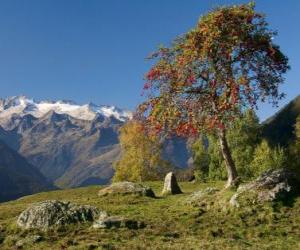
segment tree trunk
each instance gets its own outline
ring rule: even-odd
[[[234,185],[236,180],[238,176],[236,168],[233,160],[231,154],[230,149],[229,149],[226,137],[226,133],[224,129],[220,129],[218,133],[219,141],[223,158],[224,159],[227,172],[228,176],[227,183],[225,187],[226,188],[230,187]]]

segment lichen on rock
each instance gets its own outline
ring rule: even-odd
[[[103,212],[96,208],[88,205],[80,205],[74,204],[70,202],[64,201],[51,200],[47,200],[34,204],[22,212],[19,216],[17,220],[17,226],[27,229],[32,228],[36,228],[46,230],[50,227],[55,226],[62,226],[70,224],[77,223],[91,222],[100,216]]]
[[[131,194],[141,196],[155,197],[155,195],[153,191],[150,187],[143,185],[139,183],[127,182],[118,182],[111,184],[111,185],[100,190],[98,193],[99,196],[104,196],[114,194],[120,194],[124,195]]]
[[[236,193],[232,196],[229,202],[231,206],[236,207],[241,207],[242,203],[253,204],[267,202],[272,202],[280,200],[284,200],[300,191],[300,181],[299,176],[293,172],[287,169],[280,169],[276,170],[270,170],[265,172],[254,181],[244,185],[242,185],[238,188]]]

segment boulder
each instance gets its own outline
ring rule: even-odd
[[[98,218],[102,214],[107,214],[104,212],[100,212],[97,208],[87,205],[79,205],[64,201],[51,200],[47,200],[34,204],[25,210],[21,213],[17,220],[17,226],[27,229],[32,228],[36,228],[40,229],[45,230],[52,226],[61,226],[74,223],[82,223],[90,221],[91,222]]]
[[[181,194],[182,192],[178,184],[174,173],[173,172],[169,172],[166,176],[165,178],[163,190],[162,191],[162,195],[168,195]]]
[[[114,183],[107,187],[100,190],[98,194],[100,196],[104,196],[112,194],[120,194],[124,195],[131,194],[141,196],[155,197],[155,195],[152,189],[151,188],[138,183],[126,182],[116,182],[118,183]]]
[[[279,200],[285,200],[290,196],[299,193],[300,189],[300,178],[293,171],[286,169],[279,169],[275,170],[270,170],[265,172],[259,177],[254,181],[244,185],[242,185],[238,188],[236,193],[231,197],[230,201],[230,205],[237,207],[241,206],[242,201],[246,201],[252,203],[252,204],[256,203],[271,202]]]
[[[142,222],[139,222],[135,220],[123,218],[124,217],[114,216],[100,216],[99,219],[94,222],[92,227],[95,229],[103,229],[120,228],[137,229],[146,227],[144,226],[146,225]]]

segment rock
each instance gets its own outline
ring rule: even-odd
[[[122,195],[132,194],[140,196],[156,197],[152,189],[151,188],[138,183],[126,182],[116,182],[118,183],[114,183],[107,187],[100,190],[98,194],[100,196],[104,196],[112,194],[124,194]]]
[[[34,244],[43,240],[43,237],[39,235],[31,235],[33,236],[29,236],[23,239],[17,241],[15,245],[18,247],[22,247],[27,244]]]
[[[238,188],[236,193],[232,196],[229,202],[231,206],[236,207],[241,207],[241,200],[247,200],[248,203],[257,203],[270,202],[278,200],[285,200],[289,196],[299,192],[300,184],[300,179],[295,173],[290,170],[286,169],[280,169],[276,170],[270,170],[265,172],[259,177],[254,181],[244,185],[242,185]]]
[[[239,195],[239,193],[235,193],[231,198],[229,202],[230,205],[234,207],[239,208],[240,206],[240,204],[239,204],[237,199]]]
[[[92,227],[96,229],[103,229],[118,228],[122,228],[135,229],[144,228],[145,226],[145,224],[143,222],[139,222],[135,220],[130,219],[126,219],[122,217],[116,216],[102,216],[97,220],[95,221]]]
[[[186,203],[191,204],[198,204],[198,203],[203,201],[203,199],[209,195],[212,195],[219,191],[219,189],[211,187],[208,187],[203,190],[197,191],[193,193],[187,198]]]
[[[167,195],[172,194],[170,195],[177,194],[181,194],[182,192],[178,184],[174,173],[173,172],[169,172],[166,176],[165,178],[164,185],[162,192],[162,195]]]
[[[36,228],[40,229],[45,230],[52,226],[61,226],[74,223],[81,223],[90,221],[92,222],[102,214],[107,214],[104,212],[100,212],[97,208],[87,205],[77,205],[69,202],[53,200],[47,200],[34,204],[22,212],[18,218],[17,223],[18,226],[27,229],[32,228]]]

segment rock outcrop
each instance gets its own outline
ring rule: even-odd
[[[240,207],[243,202],[255,204],[255,203],[270,202],[278,200],[284,200],[293,195],[300,192],[300,178],[293,172],[287,169],[281,169],[277,170],[271,170],[267,171],[261,175],[258,179],[252,182],[245,185],[241,185],[238,189],[236,193],[232,196],[230,200],[230,204],[235,207]]]
[[[53,200],[48,200],[34,204],[22,212],[18,218],[17,223],[18,226],[26,229],[33,228],[37,228],[42,230],[46,230],[52,226],[62,226],[75,223],[83,223],[88,221],[92,222],[100,216],[106,215],[106,213],[101,211],[94,207],[87,205],[79,205],[68,202]]]
[[[103,196],[115,194],[120,194],[125,195],[129,194],[141,196],[155,197],[155,195],[152,189],[151,188],[138,183],[126,182],[116,182],[118,183],[114,183],[107,187],[100,190],[98,194],[99,196]]]
[[[173,172],[169,172],[166,176],[165,178],[163,190],[162,191],[162,195],[168,195],[181,194],[182,192],[178,184],[174,173]]]

